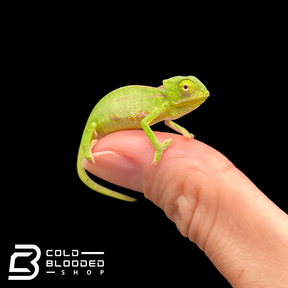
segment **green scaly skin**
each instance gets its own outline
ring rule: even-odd
[[[111,197],[131,202],[136,201],[135,199],[106,188],[96,183],[90,179],[82,165],[82,162],[85,157],[89,162],[94,162],[91,150],[98,140],[108,134],[122,130],[142,128],[145,132],[155,149],[155,155],[152,164],[155,167],[159,162],[163,153],[172,143],[172,139],[168,139],[160,143],[151,129],[150,126],[161,121],[165,121],[165,124],[174,130],[180,133],[187,139],[195,137],[185,129],[171,120],[177,119],[194,110],[206,100],[209,95],[209,93],[205,86],[194,76],[189,76],[185,77],[177,76],[163,81],[163,85],[157,88],[145,86],[128,86],[117,89],[104,96],[96,105],[90,115],[87,122],[83,133],[78,155],[77,166],[78,174],[83,183],[93,190]]]

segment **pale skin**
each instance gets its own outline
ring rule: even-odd
[[[173,139],[169,138],[161,142],[157,139],[150,126],[158,122],[163,121],[172,129],[180,133],[188,140],[195,136],[173,121],[194,110],[206,100],[209,95],[209,93],[205,86],[195,76],[189,76],[185,77],[177,76],[163,81],[163,85],[157,88],[145,86],[128,86],[117,89],[108,94],[101,99],[94,108],[89,117],[84,130],[79,150],[77,164],[77,169],[79,177],[87,186],[95,191],[114,198],[131,202],[137,200],[104,187],[96,183],[90,179],[82,165],[83,159],[87,159],[91,163],[95,162],[91,152],[94,147],[101,138],[117,131],[136,129],[142,128],[153,146],[155,150],[154,158],[151,164],[155,167],[160,161],[164,151],[171,145]]]
[[[137,131],[121,131],[113,133],[101,139],[93,149],[93,157],[97,165],[86,160],[82,161],[85,169],[97,176],[121,186],[144,193],[145,197],[150,200],[163,210],[169,219],[175,223],[177,228],[183,236],[187,237],[201,249],[232,286],[236,288],[266,287],[288,288],[288,215],[278,207],[269,199],[240,171],[221,153],[201,142],[193,139],[187,141],[180,135],[167,133],[155,132],[157,139],[161,142],[169,138],[173,139],[173,143],[165,153],[157,169],[157,174],[151,167],[151,161],[148,156],[152,157],[154,153],[153,147],[149,141],[144,131]],[[192,259],[186,264],[191,266],[191,273],[187,275],[181,275],[181,279],[189,283],[191,287],[199,287],[199,277],[193,274],[193,267],[198,264]],[[171,249],[178,250],[171,242]],[[139,153],[139,146],[145,153]],[[275,189],[274,193],[283,193]]]

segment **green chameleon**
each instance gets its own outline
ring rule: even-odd
[[[85,157],[90,162],[94,163],[93,157],[91,151],[97,141],[106,135],[121,130],[142,128],[145,132],[155,149],[155,155],[152,164],[154,167],[159,162],[163,153],[170,145],[173,139],[168,139],[160,143],[149,126],[164,120],[166,125],[183,135],[186,140],[195,137],[185,129],[172,121],[194,110],[206,100],[209,95],[209,93],[205,86],[194,76],[189,76],[185,77],[177,76],[163,81],[163,85],[157,88],[145,86],[128,86],[117,89],[111,92],[101,99],[94,108],[89,117],[83,133],[78,155],[77,166],[78,174],[83,183],[93,190],[108,196],[131,202],[136,201],[135,199],[106,188],[96,183],[90,179],[82,165],[82,161]]]

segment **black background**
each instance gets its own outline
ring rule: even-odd
[[[8,107],[11,113],[9,121],[13,128],[7,136],[6,148],[8,159],[5,163],[8,174],[3,181],[9,184],[3,193],[9,197],[3,206],[8,208],[2,220],[8,229],[5,237],[8,241],[5,260],[7,277],[9,260],[16,244],[37,244],[43,252],[48,249],[105,251],[105,276],[93,278],[93,283],[107,282],[116,279],[118,284],[130,283],[138,285],[143,282],[165,285],[174,280],[185,284],[192,280],[201,281],[201,287],[209,287],[210,281],[222,287],[230,287],[226,280],[198,247],[180,234],[174,225],[159,208],[139,194],[117,187],[118,191],[141,199],[135,203],[128,203],[100,195],[90,190],[79,180],[76,170],[76,158],[83,129],[90,112],[97,102],[110,91],[121,86],[137,84],[159,87],[164,79],[178,75],[195,75],[205,84],[211,95],[202,107],[176,121],[194,134],[197,139],[215,148],[228,158],[242,171],[280,208],[288,212],[285,187],[287,170],[286,133],[286,107],[287,61],[284,44],[278,41],[277,47],[267,45],[266,33],[270,26],[258,28],[258,23],[252,30],[235,25],[232,32],[226,23],[218,23],[217,28],[212,25],[200,33],[196,27],[185,26],[169,32],[164,25],[153,39],[146,29],[135,32],[129,25],[120,29],[113,25],[103,30],[99,23],[87,22],[64,22],[52,27],[52,19],[38,29],[34,22],[23,27],[19,24],[15,29],[13,42],[9,42],[8,66],[6,75],[9,87],[7,98],[13,103]],[[42,269],[39,275],[29,283],[59,282],[59,277],[47,276]],[[153,126],[154,130],[173,132],[163,124]],[[80,279],[74,276],[64,278],[63,283]],[[92,280],[88,277],[82,277],[83,284]],[[12,152],[7,148],[10,144],[15,146]]]

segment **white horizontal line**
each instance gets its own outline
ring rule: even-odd
[[[55,273],[55,271],[46,271],[46,273]]]
[[[104,252],[81,252],[82,255],[85,255],[83,254],[88,255],[93,255],[104,254]]]

